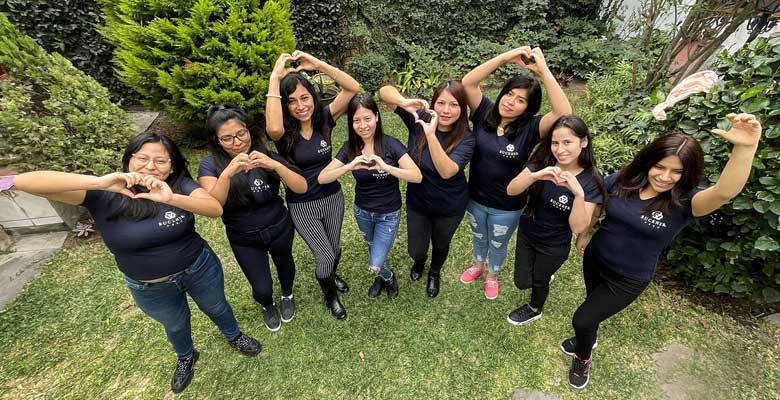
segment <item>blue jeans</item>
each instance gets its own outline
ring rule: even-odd
[[[507,255],[508,249],[508,242],[517,226],[523,210],[508,211],[487,207],[470,199],[466,209],[472,231],[472,237],[475,263],[483,263],[487,261],[488,271],[493,274],[497,274]]]
[[[400,210],[388,213],[377,213],[364,210],[353,204],[353,210],[357,224],[369,246],[369,270],[375,273],[387,281],[391,280],[394,273],[387,262],[387,257],[392,247],[400,221]]]
[[[224,277],[220,261],[210,248],[204,247],[202,254],[190,267],[171,276],[168,280],[156,283],[138,281],[126,276],[124,278],[137,305],[143,312],[163,325],[167,336],[179,358],[185,358],[192,354],[194,348],[191,333],[190,309],[186,297],[187,292],[202,311],[213,321],[228,340],[232,340],[238,337],[240,333],[238,324],[224,293]]]

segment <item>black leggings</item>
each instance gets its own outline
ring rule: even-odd
[[[431,266],[430,270],[432,274],[438,274],[447,258],[451,241],[465,213],[465,209],[459,215],[450,217],[432,217],[416,212],[407,206],[407,217],[408,251],[409,256],[414,260],[415,264],[424,265],[427,259],[428,247],[431,242],[433,249],[432,248]]]
[[[517,288],[523,290],[532,287],[530,306],[536,309],[543,308],[549,293],[551,276],[559,269],[568,258],[570,246],[555,248],[548,248],[534,243],[518,231],[515,258],[514,281]]]
[[[585,359],[590,358],[592,348],[596,341],[599,324],[629,306],[648,286],[650,282],[642,282],[625,277],[608,269],[600,262],[595,254],[586,248],[583,260],[583,271],[587,294],[586,298],[574,314],[572,322],[576,337],[576,348],[575,352],[578,358]]]
[[[294,230],[292,222],[287,213],[283,220],[272,226],[257,231],[240,233],[228,231],[227,236],[235,257],[244,274],[252,287],[252,297],[264,307],[274,304],[272,281],[269,263],[269,252],[276,268],[283,296],[291,296],[296,269],[292,253]]]

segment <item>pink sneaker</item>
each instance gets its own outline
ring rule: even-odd
[[[499,294],[499,283],[497,279],[486,279],[484,284],[485,296],[487,299],[492,300],[497,298]]]
[[[471,283],[482,275],[484,271],[484,267],[480,267],[475,265],[472,265],[463,272],[460,277],[460,281],[465,284]]]

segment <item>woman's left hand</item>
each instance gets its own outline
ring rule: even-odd
[[[584,191],[577,179],[575,175],[568,171],[563,171],[559,174],[559,178],[563,179],[564,183],[563,185],[569,189],[575,197],[584,197]]]
[[[167,203],[173,199],[173,193],[167,183],[151,176],[145,176],[140,183],[141,185],[146,187],[149,191],[148,193],[139,193],[135,194],[135,198],[146,199],[161,203]]]
[[[273,159],[267,155],[255,150],[250,153],[249,156],[250,161],[255,167],[259,167],[268,170],[275,171],[279,165],[279,162]]]
[[[524,55],[529,59],[533,59],[533,63],[527,64],[520,58],[516,61],[518,65],[525,69],[530,71],[538,76],[549,70],[542,50],[538,47],[533,48],[533,49],[526,51]]]
[[[386,170],[388,169],[388,165],[386,164],[382,158],[375,154],[372,155],[367,158],[371,161],[375,161],[376,163],[375,167],[369,168],[372,169]]]
[[[423,128],[425,134],[428,139],[435,136],[436,129],[438,125],[438,116],[436,112],[432,109],[427,112],[431,115],[430,122],[426,122],[420,119],[417,120],[416,123],[420,124]]]
[[[737,114],[731,113],[726,116],[732,122],[732,126],[730,130],[726,131],[719,129],[714,129],[710,131],[737,146],[756,147],[761,137],[762,129],[761,124],[755,116],[751,114]]]
[[[292,53],[292,60],[300,62],[299,64],[295,69],[295,73],[303,70],[308,71],[312,71],[320,69],[322,65],[322,61],[315,57],[305,52],[298,50]]]

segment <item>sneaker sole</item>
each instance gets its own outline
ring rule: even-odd
[[[577,386],[573,384],[569,381],[570,386],[575,389],[579,390],[584,388],[588,385],[589,381],[589,374],[585,382],[581,386]]]
[[[542,315],[543,314],[539,314],[539,315],[533,317],[527,320],[522,322],[519,322],[512,320],[508,315],[506,319],[509,323],[516,326],[520,326],[523,325],[528,324],[537,320],[541,319]]]
[[[485,295],[486,299],[490,300],[494,300],[497,299],[498,295],[497,295],[493,297],[491,297],[487,296],[487,294]]]
[[[294,313],[289,319],[284,319],[286,318],[282,317],[281,320],[283,323],[287,323],[293,320],[293,319],[295,315]]]
[[[194,352],[192,356],[194,357],[194,359],[191,367],[192,371],[192,373],[185,383],[183,385],[181,389],[175,390],[171,387],[171,391],[176,394],[183,392],[190,384],[193,378],[194,378],[195,370],[195,365],[198,360],[199,356],[199,352]]]
[[[280,330],[281,326],[281,323],[279,326],[274,329],[267,325],[265,325],[268,330],[272,332],[276,332]]]
[[[462,277],[459,279],[461,283],[465,284],[469,284],[472,283],[478,279],[479,277],[476,278],[472,280],[468,281],[464,281]]]
[[[574,352],[568,352],[564,349],[563,345],[561,345],[559,346],[562,352],[568,356],[573,356],[574,354]],[[595,350],[598,346],[598,342],[595,342],[592,348],[592,350]]]

